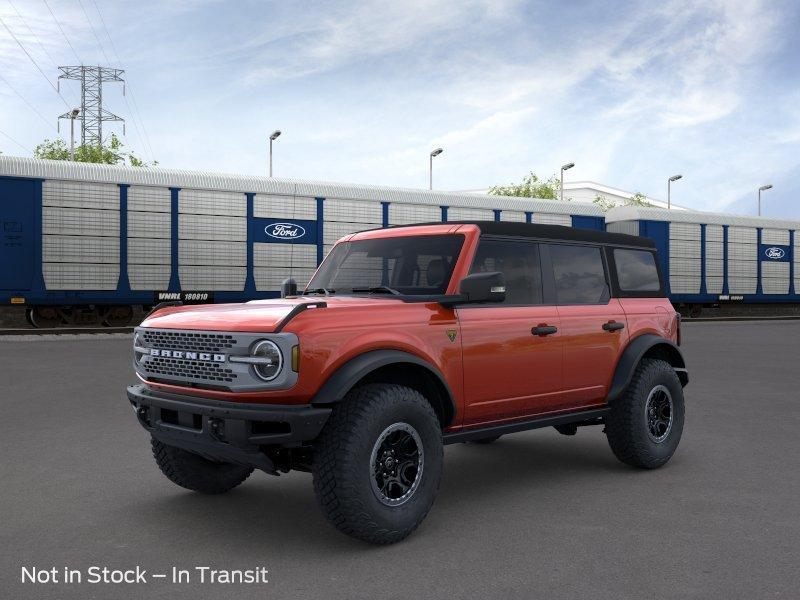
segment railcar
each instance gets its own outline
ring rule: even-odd
[[[24,307],[31,325],[44,327],[99,322],[113,327],[129,323],[137,306],[146,309],[161,301],[206,302],[235,302],[278,296],[282,280],[291,274],[301,285],[307,282],[333,243],[348,233],[380,227],[429,221],[486,220],[534,222],[603,230],[603,213],[596,205],[488,195],[450,193],[153,168],[139,168],[0,156],[0,217],[3,239],[0,248],[0,304]]]
[[[717,213],[686,211],[674,211],[658,208],[636,207],[621,207],[610,210],[606,216],[607,231],[646,236],[655,241],[670,300],[680,310],[692,316],[699,316],[703,308],[726,303],[797,303],[800,299],[800,256],[795,250],[800,230],[800,221],[792,221]]]

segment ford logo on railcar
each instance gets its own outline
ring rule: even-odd
[[[306,232],[302,226],[292,223],[274,223],[265,227],[265,233],[269,236],[278,239],[283,239],[288,240],[302,238]]]
[[[765,254],[767,258],[776,260],[783,259],[786,253],[784,249],[777,247],[770,247],[765,250]]]

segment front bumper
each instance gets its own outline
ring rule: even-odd
[[[318,408],[308,405],[302,406],[246,404],[200,399],[195,397],[152,390],[143,385],[134,385],[127,388],[127,394],[141,425],[156,439],[166,444],[194,452],[210,459],[251,466],[273,474],[278,473],[272,461],[262,450],[262,446],[294,447],[316,438],[325,424],[331,412],[331,408]]]

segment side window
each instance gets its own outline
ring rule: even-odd
[[[470,273],[499,271],[503,273],[506,284],[506,297],[505,304],[514,305],[529,305],[542,303],[542,281],[538,247],[536,243],[481,239]]]
[[[554,274],[557,304],[594,304],[606,301],[609,296],[609,289],[606,281],[604,267],[600,248],[596,247],[553,244],[549,248]]]
[[[640,250],[614,249],[613,253],[620,290],[630,292],[656,292],[660,290],[661,286],[655,261],[655,257],[652,252]]]

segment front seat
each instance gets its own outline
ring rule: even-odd
[[[445,261],[441,259],[434,259],[429,262],[426,274],[426,279],[428,287],[434,287],[441,288],[444,284],[446,276],[446,268]]]

